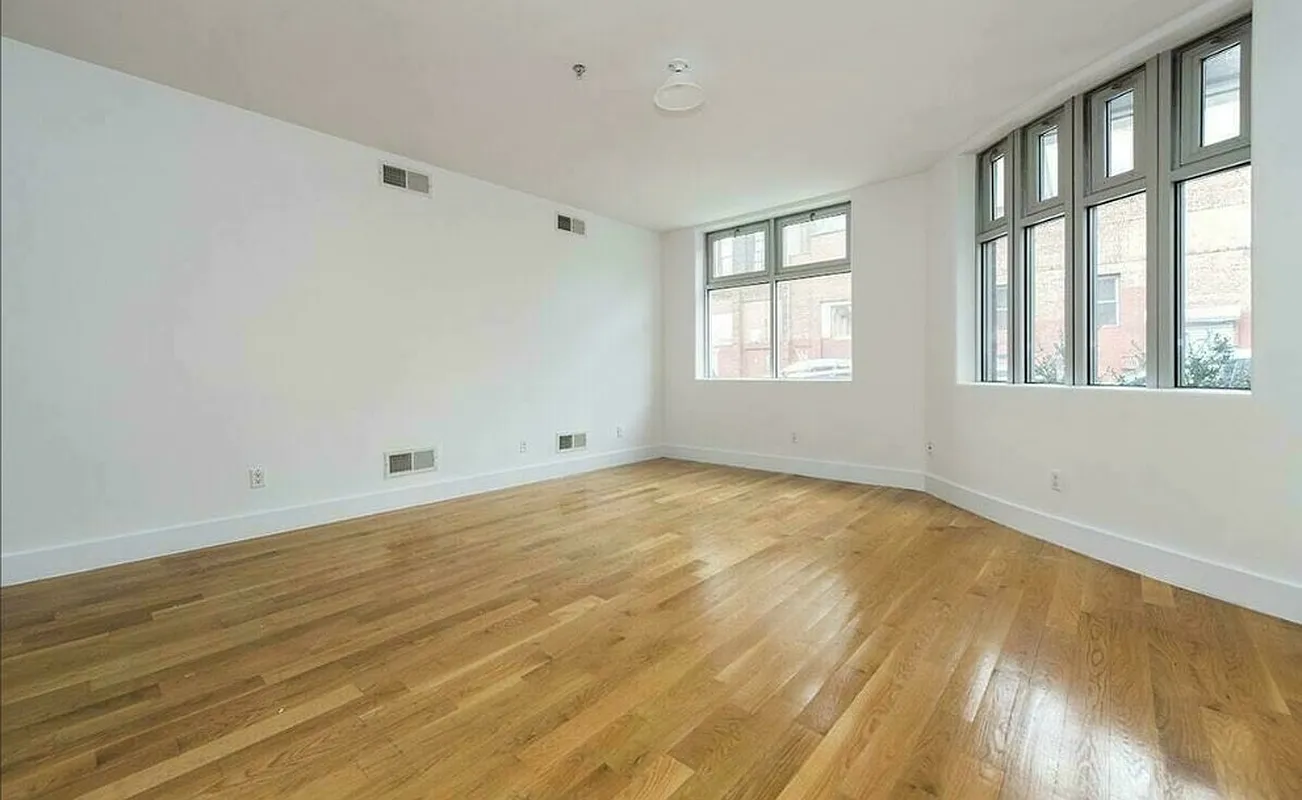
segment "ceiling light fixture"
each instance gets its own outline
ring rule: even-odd
[[[699,107],[705,102],[705,93],[701,86],[692,80],[690,64],[682,59],[673,59],[668,66],[670,75],[663,85],[655,92],[654,99],[655,105],[662,110],[669,112],[687,112]]]

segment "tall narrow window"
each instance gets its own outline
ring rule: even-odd
[[[991,160],[989,189],[990,193],[989,204],[992,220],[1002,219],[1005,215],[1005,158],[1002,154]]]
[[[988,381],[1007,382],[1011,378],[1010,364],[1009,267],[1008,236],[1002,236],[984,244],[981,249],[983,296],[983,378]]]
[[[1031,354],[1028,381],[1034,383],[1064,383],[1066,379],[1066,331],[1067,315],[1066,292],[1066,245],[1065,222],[1063,218],[1057,218],[1032,226],[1027,232],[1027,258]]]
[[[1106,152],[1107,176],[1111,177],[1131,171],[1135,166],[1135,91],[1129,90],[1114,97],[1106,102],[1106,122],[1107,126],[1105,145]]]
[[[1089,213],[1089,249],[1091,312],[1091,383],[1143,387],[1147,382],[1147,248],[1146,196],[1141,193],[1092,207]]]
[[[1251,167],[1245,166],[1190,179],[1179,185],[1179,276],[1181,340],[1180,386],[1248,389],[1251,381]]]
[[[1038,151],[1038,199],[1043,202],[1057,197],[1059,193],[1059,169],[1058,132],[1057,128],[1052,128],[1039,135],[1037,143]]]
[[[1241,47],[1236,44],[1201,60],[1201,130],[1200,145],[1207,146],[1239,136],[1241,115],[1240,104]]]

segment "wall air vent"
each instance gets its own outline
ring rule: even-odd
[[[381,182],[386,185],[426,195],[430,194],[430,180],[428,175],[389,164],[381,164]]]
[[[583,220],[565,215],[557,214],[557,229],[577,235],[586,235],[586,225]]]
[[[587,440],[587,436],[586,432],[577,432],[575,433],[558,433],[556,437],[557,444],[556,448],[558,452],[567,452],[586,449]]]
[[[430,447],[416,450],[404,450],[387,452],[384,457],[385,471],[385,477],[396,477],[415,473],[436,471],[438,459],[436,448]]]

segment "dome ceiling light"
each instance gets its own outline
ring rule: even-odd
[[[670,74],[664,84],[655,93],[654,98],[655,106],[664,111],[674,113],[688,112],[700,107],[705,102],[705,93],[701,86],[692,80],[690,64],[684,59],[673,59],[668,66]]]

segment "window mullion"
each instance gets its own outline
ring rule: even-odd
[[[1161,329],[1163,272],[1162,245],[1163,230],[1161,226],[1165,198],[1169,195],[1158,179],[1162,154],[1166,151],[1160,137],[1164,107],[1161,101],[1161,56],[1149,60],[1144,71],[1145,93],[1146,100],[1142,109],[1143,116],[1145,147],[1135,155],[1144,161],[1140,167],[1145,176],[1146,234],[1146,330],[1145,379],[1147,387],[1154,388],[1161,385],[1159,377],[1168,366],[1169,355],[1165,352],[1161,338]]]
[[[1069,382],[1075,385],[1088,385],[1090,367],[1089,304],[1090,298],[1087,247],[1088,227],[1085,200],[1086,185],[1089,179],[1091,166],[1087,154],[1091,139],[1085,134],[1090,122],[1084,95],[1074,97],[1072,104],[1072,157],[1070,259],[1068,296],[1071,309],[1071,323],[1068,329],[1068,360]]]
[[[768,373],[770,378],[775,380],[778,376],[776,364],[778,360],[778,319],[781,313],[778,304],[777,278],[778,268],[778,260],[781,256],[780,246],[777,240],[779,233],[778,227],[774,220],[768,220],[766,230],[766,239],[768,244],[766,257],[768,272],[770,299],[770,339]]]
[[[1181,348],[1178,343],[1178,304],[1176,270],[1175,194],[1172,170],[1180,150],[1181,144],[1175,114],[1183,112],[1176,107],[1174,71],[1179,65],[1168,51],[1156,59],[1157,91],[1156,150],[1157,156],[1153,172],[1153,198],[1150,202],[1150,240],[1154,243],[1149,275],[1157,310],[1150,321],[1150,351],[1155,357],[1155,367],[1151,372],[1150,385],[1173,387],[1177,385],[1177,364]]]
[[[1069,103],[1063,108],[1059,130],[1059,192],[1063,205],[1064,234],[1063,341],[1063,382],[1069,385],[1074,382],[1073,369],[1074,360],[1072,351],[1074,339],[1073,322],[1075,315],[1073,309],[1074,290],[1073,279],[1077,266],[1073,245],[1076,228],[1075,185],[1080,180],[1074,164],[1077,139],[1074,123],[1076,116],[1074,103]]]
[[[1023,180],[1025,153],[1024,136],[1014,135],[1008,149],[1009,163],[1007,186],[1008,194],[1006,211],[1009,221],[1009,272],[1008,303],[1009,325],[1008,336],[1009,358],[1009,383],[1026,383],[1026,350],[1027,324],[1025,239],[1027,230],[1022,221],[1023,191]]]

